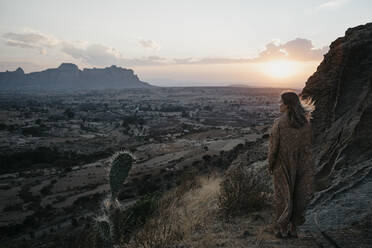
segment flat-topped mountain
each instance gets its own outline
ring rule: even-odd
[[[81,71],[75,64],[69,63],[63,63],[57,68],[53,68],[38,72],[27,73],[25,74],[22,68],[12,71],[0,72],[0,85],[1,89],[12,90],[32,90],[36,89],[49,90],[59,90],[104,89],[143,88],[149,88],[156,87],[140,80],[136,74],[130,69],[121,68],[114,65],[104,68],[97,68],[89,69],[85,68]]]

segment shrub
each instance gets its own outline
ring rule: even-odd
[[[67,108],[64,112],[63,114],[65,115],[70,119],[72,119],[75,115],[74,111],[70,108]]]
[[[24,210],[22,208],[22,204],[16,204],[14,205],[6,205],[3,210],[3,212],[14,211],[20,211]]]
[[[179,216],[172,212],[172,206],[164,209],[160,208],[154,217],[149,219],[144,226],[136,235],[134,239],[136,247],[151,248],[161,248],[166,247],[171,244],[175,242],[183,240],[183,232],[181,224],[179,220]]]
[[[206,225],[213,220],[215,214],[213,210],[217,208],[216,201],[219,189],[219,178],[213,176],[209,177],[201,176],[196,176],[191,172],[181,178],[180,185],[163,194],[157,203],[157,207],[153,215],[148,218],[144,226],[135,234],[133,239],[134,243],[129,247],[154,248],[174,247],[180,242],[187,242],[191,237],[194,232],[203,230]]]
[[[220,194],[218,198],[218,205],[224,216],[228,217],[262,209],[268,205],[270,194],[271,190],[267,180],[263,180],[266,176],[270,181],[270,177],[262,166],[258,170],[252,169],[249,170],[240,165],[230,168],[225,174],[220,186]]]
[[[40,192],[43,196],[48,195],[52,193],[52,190],[53,184],[49,184],[45,186],[40,190]]]
[[[111,213],[111,217],[113,222],[113,234],[117,242],[124,243],[128,242],[130,237],[132,233],[142,227],[146,221],[154,212],[157,208],[157,203],[160,196],[157,192],[153,194],[148,194],[144,196],[137,200],[135,204],[129,207],[125,211],[120,211],[120,209],[116,209]]]

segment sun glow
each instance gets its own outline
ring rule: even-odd
[[[287,78],[293,76],[297,74],[299,69],[298,63],[296,62],[285,60],[277,60],[275,61],[270,61],[262,64],[262,65],[261,69],[263,73],[271,77],[276,78]]]

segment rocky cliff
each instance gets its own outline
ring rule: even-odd
[[[137,75],[134,74],[133,70],[114,66],[101,69],[96,69],[98,68],[80,70],[75,64],[67,63],[63,63],[57,68],[49,69],[39,72],[34,72],[26,74],[20,67],[16,71],[10,72],[9,71],[0,73],[0,86],[2,89],[13,90],[26,90],[31,89],[54,90],[60,90],[97,89],[104,89],[109,88],[113,89],[130,88],[145,88],[156,87],[147,83],[140,81]]]
[[[314,132],[314,154],[318,168],[317,179],[317,192],[308,212],[308,222],[312,221],[316,215],[323,227],[329,229],[346,227],[354,222],[361,220],[371,215],[372,197],[372,23],[348,29],[343,37],[338,38],[330,45],[330,49],[315,72],[308,80],[302,92],[303,96],[313,98],[316,102],[316,109],[313,116],[312,124]]]

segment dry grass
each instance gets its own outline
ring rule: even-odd
[[[262,209],[268,205],[270,194],[269,195],[270,190],[268,185],[263,178],[269,178],[269,177],[263,168],[260,168],[259,171],[255,170],[248,170],[239,165],[234,168],[232,168],[225,174],[221,183],[220,194],[218,198],[218,204],[225,217],[230,217],[236,215],[245,214]]]
[[[242,212],[250,213],[256,210],[261,210],[266,203],[267,183],[260,177],[266,177],[262,170],[264,166],[257,166],[255,170],[244,171],[239,168],[235,168],[229,171],[223,176],[217,173],[210,175],[205,175],[193,177],[188,177],[178,186],[165,193],[158,202],[157,210],[153,216],[146,220],[145,224],[134,236],[130,243],[121,247],[132,248],[136,247],[145,248],[165,248],[180,247],[174,245],[181,245],[181,247],[192,247],[209,248],[222,246],[229,247],[241,247],[242,242],[240,238],[236,238],[236,235],[240,235],[245,231],[241,228],[247,224],[239,223],[233,223],[225,224],[220,217],[227,213],[232,216]],[[261,225],[260,221],[254,221],[256,224]]]
[[[160,199],[158,209],[155,215],[146,222],[143,228],[135,236],[133,242],[129,247],[158,248],[170,247],[173,244],[182,242],[186,243],[192,239],[192,234],[201,232],[214,220],[218,209],[217,202],[219,191],[219,187],[221,179],[216,175],[211,176],[198,176],[194,179],[185,181],[179,186],[168,192]]]

